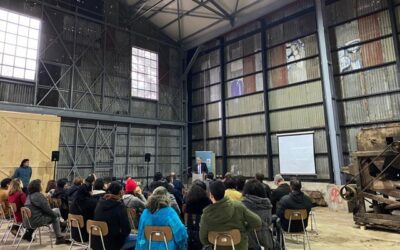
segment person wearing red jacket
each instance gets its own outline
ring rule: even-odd
[[[19,179],[15,179],[13,180],[12,180],[9,186],[8,193],[8,201],[11,205],[11,203],[15,203],[16,205],[16,211],[14,211],[14,215],[15,219],[18,223],[22,222],[21,207],[23,207],[25,203],[26,199],[26,195],[22,190],[22,183]],[[11,229],[12,234],[16,235],[19,226],[13,225],[12,230]]]

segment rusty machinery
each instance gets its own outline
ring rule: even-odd
[[[357,136],[357,147],[358,151],[352,153],[351,158],[351,164],[342,168],[342,172],[350,175],[351,179],[346,185],[341,188],[340,193],[341,197],[346,200],[351,201],[354,221],[357,225],[371,227],[376,227],[393,230],[400,231],[400,124],[395,124],[382,127],[366,129],[362,129]]]

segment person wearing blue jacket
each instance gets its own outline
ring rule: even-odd
[[[178,215],[173,208],[170,207],[170,200],[168,192],[165,187],[160,186],[154,190],[147,203],[146,208],[141,215],[139,224],[135,250],[145,250],[149,249],[149,243],[144,234],[146,226],[166,226],[170,227],[172,231],[173,239],[167,242],[169,250],[187,250],[187,242],[188,236],[186,228],[181,221]],[[164,242],[152,242],[151,246],[151,250],[165,249]]]
[[[29,165],[29,159],[23,159],[19,167],[16,169],[14,174],[12,178],[14,179],[16,178],[20,179],[23,184],[23,191],[26,193],[27,188],[30,182],[30,180],[32,176],[32,169]]]

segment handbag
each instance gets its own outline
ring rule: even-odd
[[[258,246],[254,249],[261,250],[265,250],[264,246],[263,246],[260,244],[256,230],[254,230],[255,235]]]

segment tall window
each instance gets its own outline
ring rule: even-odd
[[[138,48],[132,47],[132,64],[131,85],[132,87],[131,94],[133,97],[137,97],[155,100],[158,100],[159,85],[158,72],[158,54],[150,51]]]
[[[37,67],[38,47],[40,24],[40,21],[37,19],[7,11],[8,10],[0,9],[0,76],[21,79],[31,81],[35,80],[36,71]]]

